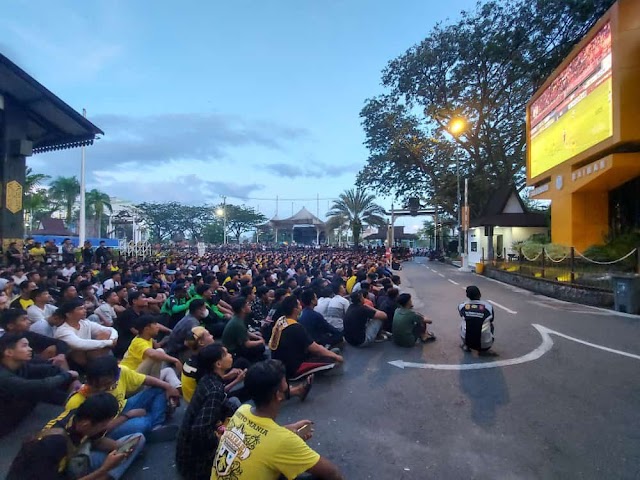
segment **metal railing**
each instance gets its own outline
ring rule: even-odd
[[[547,247],[543,246],[538,249],[531,249],[521,248],[510,253],[505,249],[497,255],[493,261],[482,261],[488,266],[509,272],[531,277],[553,281],[564,284],[570,284],[595,288],[606,291],[612,291],[611,276],[617,274],[627,274],[640,273],[640,248],[635,248],[619,258],[609,261],[603,261],[589,258],[574,247]],[[485,257],[483,248],[482,258]]]

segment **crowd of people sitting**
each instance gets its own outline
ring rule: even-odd
[[[119,478],[146,443],[176,440],[176,469],[184,479],[232,478],[239,479],[295,477],[306,472],[316,478],[343,478],[337,467],[305,444],[314,431],[309,419],[282,427],[275,422],[282,403],[295,396],[304,402],[313,386],[314,375],[340,375],[344,360],[342,353],[346,344],[358,348],[389,340],[404,348],[436,339],[428,327],[432,320],[414,310],[411,295],[403,291],[401,282],[384,250],[274,250],[252,249],[217,250],[204,255],[172,253],[168,258],[114,259],[86,245],[79,258],[62,257],[56,252],[32,255],[27,251],[13,256],[0,275],[0,436],[11,433],[40,401],[63,406],[61,414],[23,444],[7,478]],[[188,403],[181,426],[169,421],[182,400]]]

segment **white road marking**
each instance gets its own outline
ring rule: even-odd
[[[443,278],[445,278],[445,275],[441,274],[443,273],[438,273],[439,276]]]
[[[633,354],[584,341],[547,328],[541,325],[533,324],[532,326],[538,330],[542,338],[542,343],[535,349],[531,352],[523,356],[511,359],[488,362],[465,364],[436,364],[405,362],[401,360],[392,361],[387,363],[402,369],[407,368],[414,368],[440,370],[475,370],[493,368],[516,365],[536,360],[541,357],[553,348],[553,340],[550,335],[556,335],[563,338],[588,346],[608,352],[617,354],[638,360],[640,360],[640,355]]]
[[[453,280],[449,279],[447,280],[453,284],[458,285],[459,285],[459,283]]]
[[[513,315],[517,314],[517,312],[506,307],[494,301],[487,299],[488,302],[508,312],[508,313],[515,314]]]

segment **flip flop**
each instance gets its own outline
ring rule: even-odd
[[[305,386],[302,394],[300,397],[300,402],[304,402],[306,399],[313,385],[313,375],[309,375],[311,376],[307,377],[307,382]]]

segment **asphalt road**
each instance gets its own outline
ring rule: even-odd
[[[342,377],[319,378],[304,405],[294,399],[284,406],[279,422],[283,424],[303,418],[314,420],[316,433],[309,445],[338,464],[348,479],[591,479],[640,479],[640,318],[558,301],[521,290],[439,263],[420,259],[403,265],[403,287],[415,297],[416,308],[432,318],[438,341],[404,350],[389,343],[377,344],[366,350],[345,349],[346,368]],[[465,353],[459,348],[459,320],[455,306],[464,299],[464,286],[475,283],[496,307],[496,358],[478,358],[475,354]],[[173,444],[150,445],[128,473],[127,479],[174,479]],[[34,418],[11,439],[0,442],[0,471],[6,471],[6,465],[18,447],[17,438],[34,429],[49,411],[39,407]],[[519,359],[533,352],[543,353],[537,359],[510,366],[474,369],[473,364]],[[542,336],[533,323],[574,338],[551,335],[552,347],[544,353]],[[397,361],[450,366],[448,370],[393,366],[388,362]],[[615,351],[606,351],[595,347],[603,346]]]

